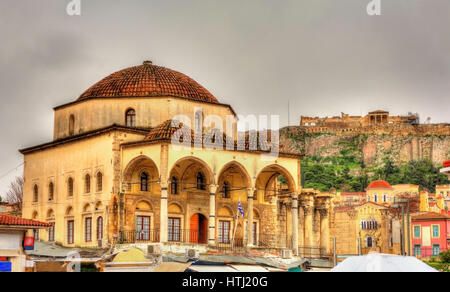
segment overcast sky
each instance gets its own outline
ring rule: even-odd
[[[65,9],[70,0],[0,0],[0,117],[2,138],[0,147],[0,194],[4,194],[10,181],[22,172],[21,166],[15,169],[24,159],[16,150],[52,140],[53,122],[53,107],[75,100],[89,86],[111,73],[126,67],[140,64],[145,60],[185,73],[204,86],[222,102],[231,104],[239,114],[281,114],[281,125],[287,125],[288,100],[290,102],[290,124],[298,124],[300,115],[329,116],[344,112],[356,115],[363,115],[370,110],[385,109],[396,115],[417,111],[423,120],[430,116],[433,122],[450,122],[450,0],[382,0],[382,16],[367,16],[366,6],[371,0],[225,0],[202,0],[120,1],[82,0],[81,16],[68,16]]]

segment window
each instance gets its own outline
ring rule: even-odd
[[[392,234],[389,238],[389,247],[392,248],[393,246],[393,239]]]
[[[74,192],[73,185],[73,179],[70,177],[68,180],[68,196],[71,197],[72,197]]]
[[[74,115],[70,115],[69,120],[69,134],[70,136],[74,134],[74,129],[75,119]]]
[[[383,202],[386,203],[387,201],[387,194],[383,194]]]
[[[97,175],[97,179],[96,190],[97,192],[101,192],[102,190],[102,180],[103,176],[101,172],[98,172]]]
[[[91,185],[91,178],[89,174],[86,174],[85,177],[85,193],[90,193]]]
[[[197,132],[197,131],[200,132],[202,127],[202,112],[203,111],[199,110],[195,112],[195,123],[194,127],[195,126],[194,130]]]
[[[374,194],[374,202],[378,202],[378,195],[376,194]]]
[[[140,185],[141,191],[148,191],[148,176],[144,171],[141,175],[141,179],[140,179],[141,181]]]
[[[73,244],[74,242],[74,222],[73,220],[69,220],[68,222],[67,220],[67,243],[69,244]]]
[[[33,192],[33,202],[36,203],[38,202],[38,186],[36,185],[34,185]]]
[[[146,241],[148,241],[150,237],[150,217],[148,216],[137,216],[137,225],[136,223],[137,229],[137,240]]]
[[[49,201],[52,201],[54,198],[54,187],[53,182],[50,182],[49,185]]]
[[[204,175],[200,172],[198,172],[197,175],[196,180],[197,178],[197,189],[200,190],[205,190],[205,184]]]
[[[48,241],[50,242],[54,242],[55,240],[55,228],[54,224],[50,226],[48,230]]]
[[[414,226],[413,228],[414,238],[420,238],[421,236],[420,226]]]
[[[370,202],[370,195],[367,195],[367,202]]]
[[[38,241],[39,239],[39,229],[34,229],[33,232],[33,236],[35,241]]]
[[[228,182],[226,180],[223,184],[222,189],[222,197],[225,198],[230,198],[230,187]]]
[[[180,240],[180,233],[181,219],[179,218],[168,218],[168,241],[177,242],[181,241]]]
[[[366,239],[366,248],[370,248],[373,247],[373,238],[371,236],[367,236]]]
[[[86,219],[85,217],[85,242],[91,242],[92,240],[92,219],[91,217],[87,217]]]
[[[230,243],[230,221],[219,221],[219,237],[218,239],[219,243],[223,243],[227,244]]]
[[[432,247],[432,256],[438,256],[440,253],[440,244],[433,244]]]
[[[101,240],[103,237],[103,219],[102,217],[98,217],[97,220],[97,240]]]
[[[172,177],[171,182],[171,194],[178,194],[178,179],[176,177]]]
[[[126,126],[131,127],[135,127],[136,125],[136,114],[134,109],[130,109],[126,111]]]
[[[413,252],[415,257],[416,256],[421,256],[421,245],[414,245]]]
[[[440,237],[439,230],[439,225],[432,225],[432,230],[433,238],[438,238]]]

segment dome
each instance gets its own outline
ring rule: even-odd
[[[367,188],[367,189],[376,188],[382,188],[391,189],[392,187],[389,183],[383,180],[378,180],[371,182]]]
[[[199,101],[214,103],[219,103],[217,99],[207,90],[191,78],[179,72],[164,67],[153,65],[151,61],[146,61],[141,65],[124,69],[114,73],[106,77],[89,88],[78,98],[79,101],[92,98],[119,97],[141,97],[170,96],[177,97]]]

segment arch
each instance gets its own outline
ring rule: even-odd
[[[205,190],[208,190],[207,186],[213,184],[215,180],[214,177],[214,173],[206,162],[198,158],[192,156],[188,156],[180,159],[176,162],[173,165],[170,172],[170,177],[175,176],[178,178],[180,191],[183,191],[188,188],[192,188],[196,187],[197,181],[197,175],[200,171],[204,176],[204,182]]]
[[[226,173],[227,172],[231,170],[238,170],[243,176],[245,183],[245,187],[250,188],[252,187],[252,180],[248,172],[244,166],[240,163],[236,161],[231,161],[224,165],[219,172],[218,178],[218,182],[220,185],[221,179]]]
[[[103,210],[103,205],[101,201],[97,201],[95,205],[95,211],[98,211]]]
[[[136,127],[136,111],[132,108],[128,108],[125,112],[125,125],[129,127]]]
[[[244,166],[238,162],[232,161],[225,164],[220,170],[217,182],[219,187],[219,191],[223,198],[229,198],[233,192],[238,191],[244,191],[244,196],[247,196],[246,190],[252,187],[252,181],[250,176]]]
[[[368,235],[366,237],[366,248],[372,248],[374,243],[373,240],[372,236]]]
[[[139,192],[141,188],[140,189],[141,179],[141,173],[146,172],[148,176],[148,190],[152,191],[154,186],[156,188],[160,185],[158,184],[156,185],[152,183],[159,180],[159,172],[157,164],[149,157],[145,155],[139,155],[128,162],[128,163],[123,172],[123,178],[124,184],[123,186],[125,191],[130,191]],[[153,191],[158,192],[158,190],[156,189]]]
[[[91,212],[92,210],[91,208],[91,204],[89,203],[85,203],[87,204],[84,204],[83,208],[83,212]]]
[[[260,215],[258,210],[254,208],[253,211],[253,218],[254,220],[258,220],[260,219]]]
[[[38,213],[35,209],[35,211],[33,211],[32,216],[33,221],[34,220],[38,219]]]
[[[283,167],[277,164],[273,164],[265,167],[260,171],[256,177],[255,187],[258,191],[262,192],[265,200],[267,201],[280,193],[296,193],[297,189],[295,181],[290,173]],[[283,185],[283,181],[280,181],[280,176],[285,179],[286,185]]]
[[[141,200],[137,202],[136,205],[135,209],[139,211],[144,211],[151,212],[153,209],[151,203],[146,200]]]
[[[171,203],[168,208],[168,213],[177,214],[184,214],[183,209],[179,204],[175,203]]]
[[[65,214],[67,216],[73,216],[73,210],[72,206],[68,206],[66,209]]]
[[[148,191],[149,176],[146,171],[142,171],[140,177],[140,191]]]
[[[234,215],[231,208],[228,206],[222,206],[218,211],[218,217],[234,217]]]
[[[47,214],[47,219],[53,219],[55,218],[55,214],[53,210],[54,209],[48,209]]]

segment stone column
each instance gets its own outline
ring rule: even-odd
[[[161,186],[161,193],[160,214],[160,242],[164,243],[168,241],[168,185],[162,183]]]
[[[321,218],[320,225],[320,246],[323,250],[324,248],[325,253],[329,253],[330,252],[330,248],[329,243],[330,243],[329,222],[329,213],[328,215],[329,210],[327,209],[320,209],[320,220]]]
[[[253,205],[254,193],[254,189],[252,188],[248,188],[247,191],[248,198],[247,199],[247,211],[248,215],[247,220],[247,246],[249,247],[253,247]]]
[[[161,147],[160,170],[161,199],[160,208],[160,243],[164,243],[168,241],[168,154],[169,156],[168,149],[168,144],[162,144]]]
[[[216,197],[217,185],[211,185],[210,188],[210,197],[209,218],[209,228],[208,243],[211,247],[215,245],[216,231]]]
[[[309,205],[305,205],[304,207],[305,221],[305,238],[304,243],[305,241],[305,246],[310,247],[314,246],[313,245],[313,220],[314,206]]]
[[[292,215],[291,213],[292,219],[292,237],[293,251],[295,255],[298,255],[299,238],[298,231],[298,194],[293,194],[292,197]]]

